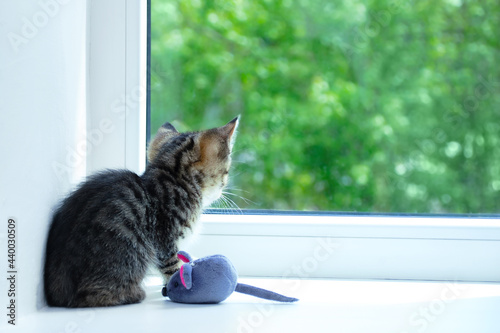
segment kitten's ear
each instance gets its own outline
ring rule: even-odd
[[[238,121],[239,117],[237,117],[224,126],[212,129],[202,132],[199,140],[200,154],[198,165],[205,167],[210,164],[217,161],[221,158],[226,158],[231,152],[234,142],[236,129],[238,125]]]
[[[159,131],[160,133],[160,130],[165,131],[165,130],[167,131],[176,132],[174,133],[179,133],[175,128],[170,122],[165,122],[167,123],[164,123],[161,127]]]
[[[238,126],[240,116],[237,116],[227,124],[219,129],[222,135],[226,137],[228,142],[230,143],[230,148],[232,149],[235,139],[236,135],[236,130]]]
[[[179,133],[171,123],[166,122],[158,129],[157,133],[154,138],[151,142],[148,149],[148,161],[151,162],[155,159],[159,151],[165,142],[166,142],[171,138],[179,134]]]

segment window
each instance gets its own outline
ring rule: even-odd
[[[497,217],[500,195],[500,128],[497,110],[500,102],[497,59],[499,50],[497,27],[499,8],[495,2],[469,3],[455,1],[410,3],[402,1],[220,1],[151,0],[151,135],[165,121],[170,121],[181,131],[221,126],[237,114],[243,114],[233,158],[231,198],[243,211],[233,210],[234,215],[204,214],[204,232],[192,250],[202,255],[209,253],[227,253],[243,275],[272,276],[488,281],[500,281],[500,271],[491,265],[500,260],[500,223]]]
[[[310,77],[313,81],[305,81],[304,85],[310,88],[320,86],[325,97],[318,97],[314,91],[305,89],[306,93],[302,96],[294,97],[296,103],[305,103],[312,108],[307,114],[299,113],[302,109],[288,101],[287,91],[301,88],[296,81],[287,85],[290,90],[280,90],[280,85],[270,85],[274,82],[286,83],[285,78],[275,82],[268,78],[281,73],[281,67],[274,67],[280,58],[273,57],[263,58],[248,70],[250,74],[237,76],[231,68],[224,67],[227,72],[220,74],[215,66],[228,63],[239,71],[243,71],[228,52],[223,52],[226,58],[222,62],[215,52],[224,45],[213,42],[209,45],[197,46],[192,39],[206,31],[203,29],[195,33],[188,27],[210,27],[209,17],[215,22],[215,16],[210,13],[211,4],[204,4],[200,9],[197,2],[187,1],[177,3],[153,0],[151,16],[152,27],[151,32],[151,74],[152,128],[153,132],[165,120],[174,120],[174,124],[181,130],[218,126],[229,120],[236,113],[243,113],[243,118],[235,152],[236,162],[232,172],[235,185],[246,191],[241,195],[256,203],[237,202],[244,210],[233,215],[213,214],[203,215],[204,225],[200,238],[187,250],[199,257],[209,254],[222,253],[229,256],[241,275],[310,278],[320,277],[403,279],[485,281],[500,281],[500,266],[493,264],[500,261],[500,223],[496,215],[483,216],[471,215],[450,216],[448,215],[418,216],[407,214],[392,215],[374,214],[389,211],[378,206],[372,209],[366,208],[367,213],[362,213],[363,209],[355,208],[351,203],[359,199],[362,204],[371,202],[373,194],[380,194],[373,189],[381,190],[386,187],[374,187],[366,193],[364,186],[371,185],[378,169],[372,169],[373,165],[369,165],[368,173],[360,160],[372,158],[376,162],[380,162],[380,156],[390,156],[395,161],[402,156],[414,156],[398,145],[403,143],[402,133],[393,123],[387,123],[388,111],[368,113],[355,113],[356,108],[346,108],[343,98],[352,94],[359,97],[356,103],[362,106],[361,101],[375,99],[382,94],[379,88],[372,91],[365,86],[374,79],[356,68],[357,64],[367,60],[370,64],[382,60],[376,55],[371,55],[368,48],[357,45],[358,39],[351,39],[351,46],[358,48],[350,50],[343,44],[340,55],[351,54],[351,65],[345,67],[345,72],[352,72],[352,77],[359,79],[362,84],[355,87],[353,82],[335,85],[328,81],[329,77],[318,74],[322,81],[317,81],[316,74]],[[142,67],[146,63],[144,57],[146,29],[145,0],[135,5],[117,1],[111,5],[99,2],[91,2],[90,15],[89,103],[88,128],[92,130],[102,117],[111,117],[115,127],[112,133],[107,134],[101,145],[91,146],[92,152],[88,157],[90,167],[106,162],[102,167],[127,167],[141,174],[140,161],[144,161],[144,148],[143,144],[137,145],[138,140],[146,140],[141,134],[145,127],[145,100],[136,87],[143,87],[145,72]],[[316,147],[313,143],[318,143],[314,137],[315,132],[322,134],[321,139],[333,141],[333,137],[324,138],[325,120],[316,114],[313,120],[305,117],[314,111],[328,112],[328,108],[319,102],[331,103],[331,98],[341,109],[332,109],[330,116],[337,117],[332,126],[337,131],[339,144],[358,144],[348,150],[339,149],[342,154],[332,155],[331,159],[350,172],[344,182],[350,179],[352,189],[359,191],[350,193],[353,200],[336,200],[343,197],[332,197],[336,207],[308,206],[300,206],[290,199],[296,189],[315,193],[322,186],[315,184],[306,187],[297,176],[297,181],[287,180],[288,187],[280,187],[287,196],[270,196],[277,184],[271,179],[291,171],[286,166],[289,157],[308,156],[304,151],[304,145],[300,148],[288,145],[280,150],[260,150],[268,154],[261,156],[251,150],[260,144],[267,143],[289,134],[283,128],[283,124],[298,127],[287,127],[292,133],[296,132],[300,139],[297,144],[308,143],[311,150]],[[302,7],[294,9],[301,15],[315,17],[315,19],[304,19],[294,22],[293,28],[300,27],[300,21],[308,29],[306,34],[292,44],[297,45],[298,51],[293,48],[289,52],[300,51],[301,39],[306,40],[315,51],[312,55],[326,59],[329,54],[319,52],[329,43],[313,37],[330,27],[328,22],[321,23],[321,15],[315,16]],[[413,120],[414,114],[406,114],[401,111],[400,115],[406,116],[411,123],[407,126],[409,133],[413,133],[416,141],[408,147],[416,147],[417,139],[427,137],[415,129],[418,119],[434,119],[419,103],[421,95],[401,95],[415,102],[414,108],[419,111]],[[416,175],[424,176],[409,168],[409,164],[393,164],[386,175],[400,179],[412,179],[417,185]],[[359,127],[357,132],[351,132],[351,142],[344,137],[350,132],[343,132],[345,127],[354,123],[364,126],[379,126],[379,137],[368,131],[369,127]],[[303,212],[295,211],[288,213],[276,210],[271,215],[269,211],[245,210],[246,208],[301,209],[316,209]],[[398,189],[401,197],[393,204],[387,199],[386,204],[396,207],[392,211],[403,211],[396,203],[405,201],[406,189],[402,185]],[[456,134],[466,126],[469,122],[458,122],[456,117],[450,116],[453,121],[460,125],[448,130],[447,135]],[[204,10],[208,11],[205,16],[195,17],[186,16],[181,10]],[[270,103],[267,109],[261,112],[259,108],[249,111],[250,103],[255,99],[259,103]],[[269,52],[274,51],[279,46],[274,39],[261,41]],[[456,162],[466,158],[464,154],[465,145],[455,139],[460,146],[454,158]],[[214,75],[204,89],[196,86],[203,82],[203,76],[201,81],[197,74]],[[495,105],[496,94],[482,98],[480,105]],[[484,91],[481,86],[473,86],[471,90],[463,89],[465,97]],[[321,175],[322,163],[320,160],[309,172],[310,177],[316,177],[315,170]],[[265,16],[247,18],[252,22],[265,22],[271,20]],[[271,4],[256,2],[252,2],[244,6],[256,6],[274,8]],[[245,92],[243,83],[264,85]],[[347,89],[341,100],[336,94],[336,86]],[[447,157],[443,147],[435,145],[435,158],[439,157],[439,151]],[[489,146],[491,159],[485,162],[494,163],[495,147]],[[343,174],[335,174],[332,180],[341,184]],[[371,36],[369,41],[375,41],[386,30],[380,30],[377,35]],[[269,154],[275,155],[268,165],[262,163]],[[274,99],[266,96],[270,92],[285,96]],[[325,209],[340,211],[352,211],[347,213],[325,213]],[[264,66],[268,73],[267,79],[261,72],[256,69]],[[486,128],[495,122],[491,120],[478,127],[480,129]],[[224,30],[209,28],[208,32],[221,34]],[[162,36],[168,40],[156,44],[154,39]],[[218,2],[216,8],[223,10],[230,7]],[[112,12],[116,24],[110,25],[110,18],[107,14]],[[185,53],[193,50],[198,57],[187,57]],[[289,15],[279,14],[277,10],[276,18],[288,19]],[[116,27],[116,31],[112,29],[99,29],[100,25]],[[357,25],[346,31],[358,31],[363,25]],[[391,199],[395,197],[388,189],[384,194]],[[407,210],[407,213],[420,212],[425,210],[419,209]],[[264,206],[284,202],[287,206]],[[326,198],[330,198],[328,194],[326,184],[323,193]],[[293,74],[302,75],[302,70],[298,71],[294,67]],[[335,188],[332,193],[341,195],[342,191]],[[398,22],[394,13],[389,22]],[[376,154],[375,148],[385,149],[382,153]],[[474,151],[474,157],[487,155]],[[309,158],[319,158],[319,154],[310,154]],[[282,108],[273,108],[275,100]],[[298,64],[310,65],[307,62],[297,60]],[[237,81],[234,77],[239,78],[242,85],[238,88]],[[420,165],[428,165],[428,160],[422,160]],[[493,214],[494,210],[485,210],[481,212]],[[447,90],[439,87],[431,89],[429,93],[440,89]],[[337,161],[350,156],[353,160]],[[248,51],[258,50],[259,43],[255,48],[249,48]],[[220,24],[222,14],[216,13]],[[476,52],[483,52],[484,47],[479,47]],[[357,123],[352,121],[351,117],[357,116]],[[202,19],[206,20],[198,24],[192,23]],[[419,84],[420,80],[412,80],[413,84]],[[387,133],[389,127],[392,128],[393,134]],[[427,208],[426,212],[439,212]],[[404,20],[410,22],[408,17],[402,16]],[[155,22],[159,22],[161,28],[157,28]],[[381,105],[393,105],[385,101]],[[491,114],[487,112],[483,114],[491,118]],[[483,146],[489,140],[484,137]],[[252,53],[245,58],[252,59]],[[339,113],[343,106],[345,113]],[[428,122],[438,122],[438,118]],[[335,127],[339,122],[343,127]],[[154,60],[161,58],[162,63]],[[101,10],[99,6],[103,6],[106,10]],[[496,81],[490,81],[493,87]],[[200,102],[200,108],[194,104]],[[376,139],[383,141],[379,145]],[[360,18],[351,13],[353,18]],[[237,105],[244,105],[239,110]],[[403,87],[407,81],[402,80]],[[251,10],[249,15],[257,11]],[[190,24],[183,28],[182,24]],[[342,71],[333,73],[340,75]],[[369,146],[370,150],[362,150]],[[107,158],[114,159],[111,163]],[[283,52],[283,57],[289,53]],[[188,70],[188,75],[182,71]],[[309,122],[309,127],[303,127]],[[477,143],[474,138],[474,148]],[[251,183],[245,185],[245,180]],[[485,18],[484,22],[491,22]],[[462,188],[463,192],[469,188]],[[349,165],[346,161],[354,163]],[[254,24],[256,30],[258,25]]]
[[[500,105],[500,71],[496,63],[500,45],[497,26],[500,11],[496,2],[466,3],[459,1],[424,1],[414,5],[404,1],[213,1],[152,0],[151,67],[152,135],[165,120],[171,121],[182,131],[223,125],[238,113],[243,115],[234,155],[232,199],[243,209],[260,209],[397,213],[472,214],[492,214],[500,211],[500,119],[497,111]]]

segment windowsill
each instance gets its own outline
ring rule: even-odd
[[[134,332],[366,332],[374,333],[449,332],[459,333],[464,332],[499,332],[498,310],[500,306],[500,284],[389,281],[335,280],[296,280],[241,278],[242,282],[273,290],[300,299],[296,304],[274,303],[249,296],[235,293],[222,303],[215,305],[189,305],[170,302],[161,296],[161,285],[155,280],[147,286],[148,297],[142,304],[98,309],[76,309],[44,308],[37,313],[27,316],[19,315],[18,324],[12,331],[19,328],[23,332],[98,332],[111,331]]]

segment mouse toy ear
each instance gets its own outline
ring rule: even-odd
[[[186,252],[184,251],[180,251],[177,253],[177,257],[182,261],[186,263],[192,261],[192,257]]]
[[[188,263],[182,265],[179,272],[181,281],[184,287],[189,290],[192,286],[192,266]]]

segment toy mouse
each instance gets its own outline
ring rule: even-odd
[[[193,261],[191,257],[187,252],[179,251],[177,255],[180,260],[184,262],[180,269],[172,275],[169,281],[162,290],[163,296],[169,297],[171,301],[182,303],[218,303],[223,301],[235,291],[265,299],[282,302],[295,302],[299,299],[284,296],[274,292],[237,282],[237,274],[236,270],[228,258],[222,255],[214,255],[201,258]]]

